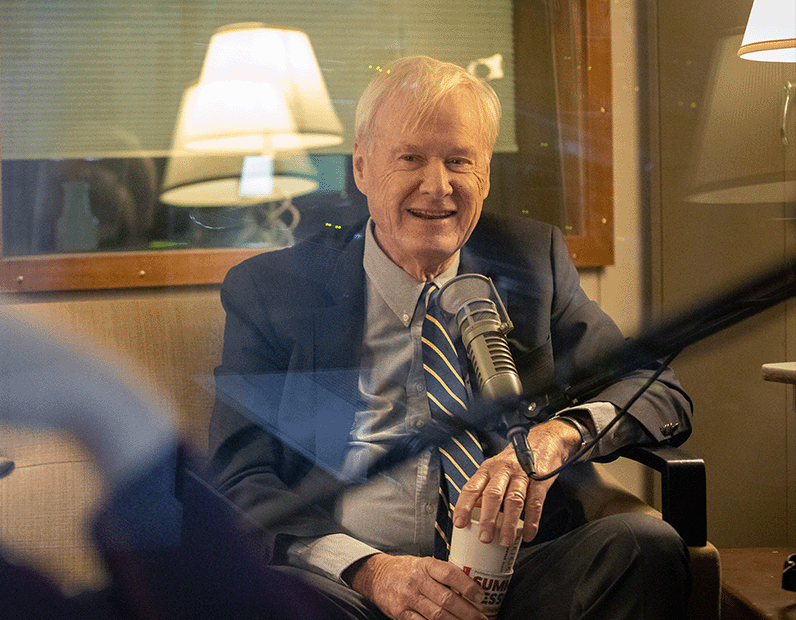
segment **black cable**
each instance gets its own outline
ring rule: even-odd
[[[197,216],[192,208],[189,212],[189,219],[195,224],[201,228],[208,230],[219,231],[223,231],[242,228],[245,224],[239,219],[233,218],[217,213],[213,214],[217,221],[226,221],[230,224],[215,226],[200,220]]]
[[[671,354],[661,362],[658,368],[644,385],[636,391],[611,422],[590,441],[581,446],[579,450],[562,464],[558,467],[550,472],[543,474],[534,473],[529,477],[533,480],[538,481],[545,481],[557,475],[567,467],[577,461],[592,449],[618,422],[623,416],[627,414],[630,408],[659,377],[667,369],[670,364],[679,353],[679,351]]]

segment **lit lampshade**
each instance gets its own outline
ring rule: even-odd
[[[295,123],[282,94],[274,84],[241,80],[226,80],[207,83],[199,83],[187,89],[184,93],[173,140],[173,152],[187,151],[226,152],[253,152],[273,150],[273,145],[289,139],[296,131]]]
[[[160,200],[167,204],[182,207],[243,207],[295,197],[314,191],[318,188],[317,171],[305,153],[296,152],[288,154],[279,154],[275,157],[266,155],[216,154],[203,153],[174,155],[168,162],[165,172]]]
[[[796,62],[796,2],[792,0],[754,0],[745,32],[738,54],[744,59],[775,62]]]
[[[269,27],[259,23],[243,23],[221,27],[211,38],[198,85],[209,90],[195,95],[218,102],[216,110],[234,113],[239,106],[257,106],[255,110],[232,119],[225,117],[208,126],[204,135],[197,136],[201,148],[216,148],[215,144],[221,144],[242,139],[245,143],[253,135],[271,134],[268,139],[275,149],[309,149],[339,144],[342,140],[342,126],[335,112],[309,39],[302,31]],[[226,92],[229,100],[237,99],[238,93],[226,90],[230,84],[249,84],[252,90],[257,90],[254,102],[244,103],[237,101],[219,104],[217,96]]]
[[[765,203],[796,203],[796,119],[793,108],[796,97],[796,64],[749,62],[738,57],[737,52],[741,37],[739,32],[719,39],[715,48],[697,133],[695,155],[690,168],[692,174],[687,200],[694,202],[722,204]]]

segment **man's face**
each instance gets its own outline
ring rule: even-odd
[[[483,136],[481,120],[471,94],[466,91],[456,91],[444,100],[433,117],[414,127],[410,122],[408,128],[399,120],[408,117],[401,101],[389,100],[378,110],[370,149],[356,143],[354,147],[354,174],[357,186],[367,197],[377,242],[390,259],[418,280],[432,278],[446,268],[459,248],[466,242],[480,217],[483,201],[488,194],[491,150]]]

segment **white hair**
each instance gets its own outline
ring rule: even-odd
[[[454,64],[440,61],[426,56],[413,56],[396,59],[380,69],[363,92],[356,109],[355,128],[355,140],[368,149],[374,136],[377,112],[386,102],[398,99],[409,104],[403,107],[406,118],[394,120],[410,125],[419,125],[430,118],[449,94],[461,89],[471,93],[483,119],[484,140],[491,152],[498,134],[501,111],[501,105],[496,93],[486,82]]]

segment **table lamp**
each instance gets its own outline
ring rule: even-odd
[[[279,211],[291,213],[291,229],[298,223],[298,212],[289,202],[291,198],[317,190],[317,173],[306,154],[307,149],[331,146],[342,142],[342,126],[335,112],[308,37],[298,30],[269,27],[259,23],[240,23],[219,28],[211,38],[199,81],[185,91],[175,127],[171,155],[165,169],[160,198],[165,203],[181,207],[245,207],[281,200]]]
[[[342,126],[335,112],[308,37],[298,30],[271,27],[258,23],[240,23],[219,28],[211,38],[198,84],[184,98],[183,104],[192,108],[186,114],[192,119],[185,148],[205,151],[310,149],[342,143]]]
[[[776,62],[796,62],[796,4],[791,0],[754,0],[738,55],[742,58],[749,60]]]

